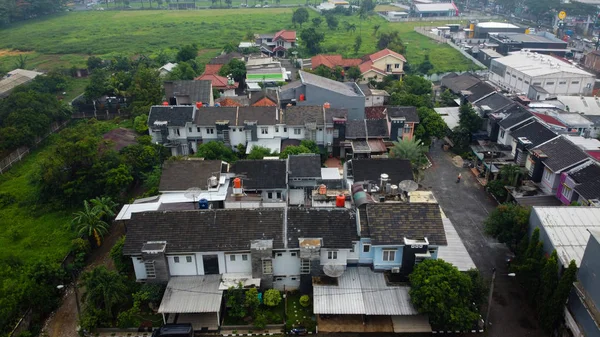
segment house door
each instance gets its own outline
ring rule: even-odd
[[[220,274],[219,271],[218,255],[203,255],[204,274],[207,275]]]

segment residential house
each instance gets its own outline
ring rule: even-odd
[[[474,104],[474,108],[478,111],[481,117],[488,118],[489,113],[496,113],[502,110],[507,108],[511,105],[516,103],[502,94],[503,93],[494,92],[486,97],[480,99]]]
[[[382,106],[386,105],[390,95],[384,90],[371,89],[368,84],[359,84],[360,89],[361,89],[365,96],[365,106],[368,107],[378,106]]]
[[[536,118],[542,122],[550,128],[558,132],[566,132],[569,128],[562,122],[551,115],[545,114],[540,112],[536,112],[535,108],[534,110],[533,108],[532,112],[536,117]]]
[[[247,90],[251,92],[256,92],[264,90],[259,84],[261,82],[263,87],[277,87],[279,83],[287,81],[291,76],[281,62],[272,57],[249,57],[246,61],[246,77],[245,81],[247,86]]]
[[[460,93],[469,103],[474,104],[478,103],[481,100],[497,92],[495,87],[483,81],[477,83],[465,90]]]
[[[524,166],[530,149],[535,148],[535,147],[559,136],[548,128],[543,124],[534,120],[534,121],[519,128],[511,132],[512,143],[511,145],[512,149],[511,154],[514,158],[514,160],[517,165]]]
[[[389,124],[390,132],[390,140],[394,141],[406,139],[413,139],[414,131],[418,123],[420,122],[416,107],[387,106],[385,112]]]
[[[168,63],[159,68],[158,70],[161,77],[165,77],[170,74],[177,65],[177,63],[173,63],[169,62]]]
[[[384,139],[389,139],[390,131],[387,119],[379,119],[373,120],[365,119],[363,120],[351,120],[347,121],[346,126],[344,149],[344,154],[346,158],[368,158],[374,155],[387,155],[387,148]]]
[[[442,88],[446,88],[456,95],[460,95],[463,91],[467,90],[474,85],[480,83],[482,80],[474,74],[468,72],[461,74],[451,73],[445,76],[441,80],[441,84]]]
[[[313,70],[320,66],[325,66],[332,69],[338,66],[347,69],[353,66],[358,66],[361,72],[361,83],[367,83],[371,80],[380,81],[385,77],[389,75],[395,76],[400,79],[404,73],[403,68],[406,61],[403,55],[390,50],[386,48],[373,54],[367,55],[361,59],[344,59],[339,55],[317,55],[311,59],[311,66]]]
[[[249,95],[249,100],[250,106],[262,106],[267,107],[265,106],[275,107],[279,106],[279,100],[277,94],[279,93],[275,90],[262,90],[262,91],[251,93]]]
[[[270,160],[240,160],[231,165],[229,172],[235,175],[234,183],[239,182],[243,193],[229,193],[230,197],[225,201],[225,208],[246,208],[269,207],[285,207],[287,194],[287,160]]]
[[[202,105],[213,106],[214,102],[212,90],[212,85],[211,81],[179,80],[175,81],[168,81],[164,82],[165,96],[169,105],[194,105],[198,103],[202,103]]]
[[[594,50],[585,55],[584,64],[585,68],[589,69],[595,72],[600,72],[600,51],[596,50]]]
[[[233,78],[220,76],[217,74],[207,74],[206,72],[194,79],[197,81],[210,81],[212,85],[212,88],[218,90],[220,95],[225,97],[232,96],[236,96],[236,90],[239,86],[239,83],[234,81]]]
[[[285,108],[283,113],[286,131],[289,139],[296,139],[301,140],[305,139],[315,141],[317,145],[325,149],[328,153],[332,153],[336,156],[341,156],[343,149],[343,144],[340,143],[346,139],[347,109],[326,108],[323,106],[290,106]]]
[[[532,180],[537,183],[541,182],[540,187],[547,194],[556,195],[558,187],[560,183],[560,177],[562,173],[583,165],[592,159],[581,149],[563,137],[558,137],[551,140],[529,150],[530,154],[525,166]]]
[[[171,149],[172,156],[183,155],[189,155],[197,150],[196,143],[188,138],[188,130],[193,126],[196,109],[196,106],[151,106],[148,119],[148,127],[153,143],[163,145]]]
[[[499,144],[508,146],[512,144],[512,138],[511,133],[524,125],[532,122],[535,117],[533,114],[528,111],[523,107],[519,105],[514,105],[505,111],[490,115],[490,128],[497,131],[497,136],[491,138],[496,138]],[[496,123],[499,127],[495,127]]]
[[[259,35],[255,43],[259,46],[262,52],[269,56],[282,57],[286,57],[288,49],[296,47],[296,41],[297,39],[295,31],[282,30],[274,34],[267,34]]]
[[[340,108],[348,110],[348,120],[360,119],[364,119],[365,99],[364,94],[355,82],[346,82],[344,83],[322,77],[300,70],[299,73],[300,80],[292,82],[280,88],[279,97],[281,106],[294,105],[304,106],[308,105],[317,106],[328,106],[332,108]]]
[[[298,155],[290,155],[287,160],[289,194],[288,205],[298,205],[302,206],[307,205],[309,201],[309,197],[312,193],[312,191],[321,179],[321,156],[317,154],[300,154]]]
[[[18,86],[25,84],[32,81],[36,77],[43,74],[39,72],[21,69],[14,69],[6,74],[0,81],[0,99],[8,96],[12,90]]]
[[[598,275],[600,275],[600,229],[589,229],[590,237],[582,257],[577,276],[577,280],[574,284],[574,288],[570,295],[568,302],[568,310],[565,315],[565,320],[573,335],[575,336],[600,337],[600,291]],[[573,321],[569,320],[573,317]]]
[[[365,186],[367,191],[371,191],[377,189],[387,188],[387,184],[398,186],[400,182],[406,180],[413,180],[413,173],[410,161],[404,159],[392,158],[368,158],[366,159],[353,159],[344,163],[344,179],[349,181],[350,184],[361,183]],[[381,176],[385,174],[385,181],[382,182]]]
[[[600,165],[590,162],[588,164],[579,166],[567,172],[562,172],[560,179],[560,183],[557,189],[556,197],[565,205],[570,205],[573,201],[585,206],[600,204],[599,199],[600,201]]]

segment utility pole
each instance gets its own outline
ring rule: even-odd
[[[492,304],[492,301],[494,286],[496,274],[496,268],[492,268],[492,277],[489,294],[488,297],[488,304],[486,316],[484,324],[484,329],[488,330],[487,329],[489,322],[489,317]]]

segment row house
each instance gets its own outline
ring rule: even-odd
[[[560,177],[560,183],[557,189],[556,197],[565,205],[570,205],[573,201],[585,206],[595,206],[600,204],[600,166],[596,163],[589,162],[579,166],[567,172],[563,172]]]

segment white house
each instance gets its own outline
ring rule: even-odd
[[[177,65],[177,63],[173,63],[169,62],[158,69],[159,73],[161,77],[165,77],[173,71],[173,70]]]

